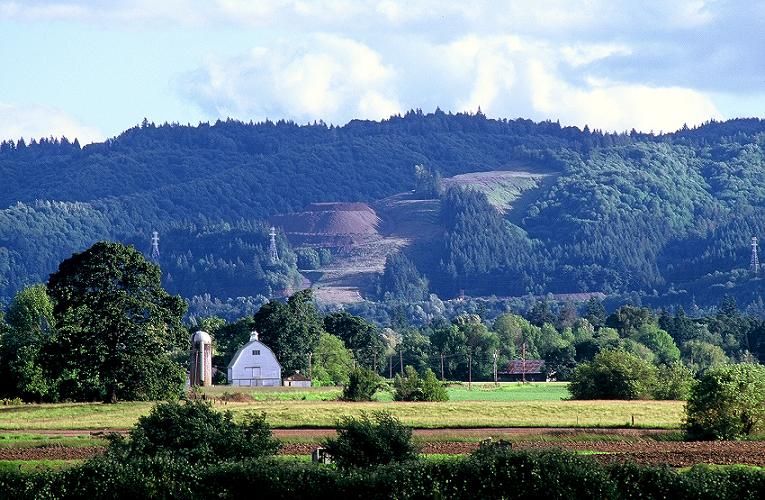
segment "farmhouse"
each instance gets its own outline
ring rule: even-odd
[[[228,383],[235,386],[257,387],[262,386],[280,386],[282,382],[281,377],[281,366],[273,352],[270,348],[258,340],[258,331],[253,331],[248,342],[236,352],[228,366]]]
[[[531,381],[542,382],[551,380],[545,371],[544,360],[514,360],[510,361],[504,370],[498,371],[498,375],[504,380],[509,381]]]

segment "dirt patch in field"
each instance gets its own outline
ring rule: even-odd
[[[105,451],[104,447],[97,446],[79,447],[53,446],[43,446],[45,447],[23,448],[4,448],[0,449],[0,460],[61,460],[88,459],[101,454]]]

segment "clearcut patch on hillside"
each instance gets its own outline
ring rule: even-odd
[[[491,204],[504,213],[514,209],[514,203],[520,198],[523,193],[542,187],[543,183],[555,177],[553,173],[537,173],[520,170],[516,171],[494,171],[467,173],[445,179],[441,182],[444,188],[456,186],[480,191],[484,193]]]
[[[443,234],[440,218],[441,203],[439,199],[422,199],[414,191],[397,194],[370,204],[360,203],[313,203],[300,212],[275,216],[271,219],[273,223],[282,228],[293,246],[306,246],[316,248],[329,248],[333,254],[333,262],[322,269],[300,270],[311,282],[315,297],[319,302],[337,304],[360,302],[374,291],[375,277],[383,272],[387,256],[416,244],[437,243]],[[463,174],[442,180],[444,188],[455,186],[479,190],[485,193],[493,205],[509,216],[522,217],[526,205],[534,201],[540,190],[553,182],[558,174],[547,172],[530,172],[533,168],[518,164],[518,170],[491,171]]]

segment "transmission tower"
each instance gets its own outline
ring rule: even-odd
[[[279,258],[276,243],[276,229],[272,226],[270,233],[270,246],[269,250],[270,260],[272,264],[273,264],[279,261]]]
[[[756,274],[758,274],[760,266],[757,251],[757,238],[752,236],[751,245],[752,249],[750,266],[752,271]]]
[[[158,264],[160,256],[159,243],[159,236],[157,230],[152,233],[151,245],[152,244],[151,256],[151,260]]]

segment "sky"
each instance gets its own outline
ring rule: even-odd
[[[383,119],[410,109],[482,112],[491,117],[560,120],[561,124],[611,131],[669,131],[715,119],[765,116],[765,2],[708,0],[531,0],[525,1],[449,0],[0,0],[0,139],[76,136],[83,144],[112,137],[143,120],[189,124],[229,117],[249,121],[289,119],[303,124],[317,120],[342,125],[353,119]]]

